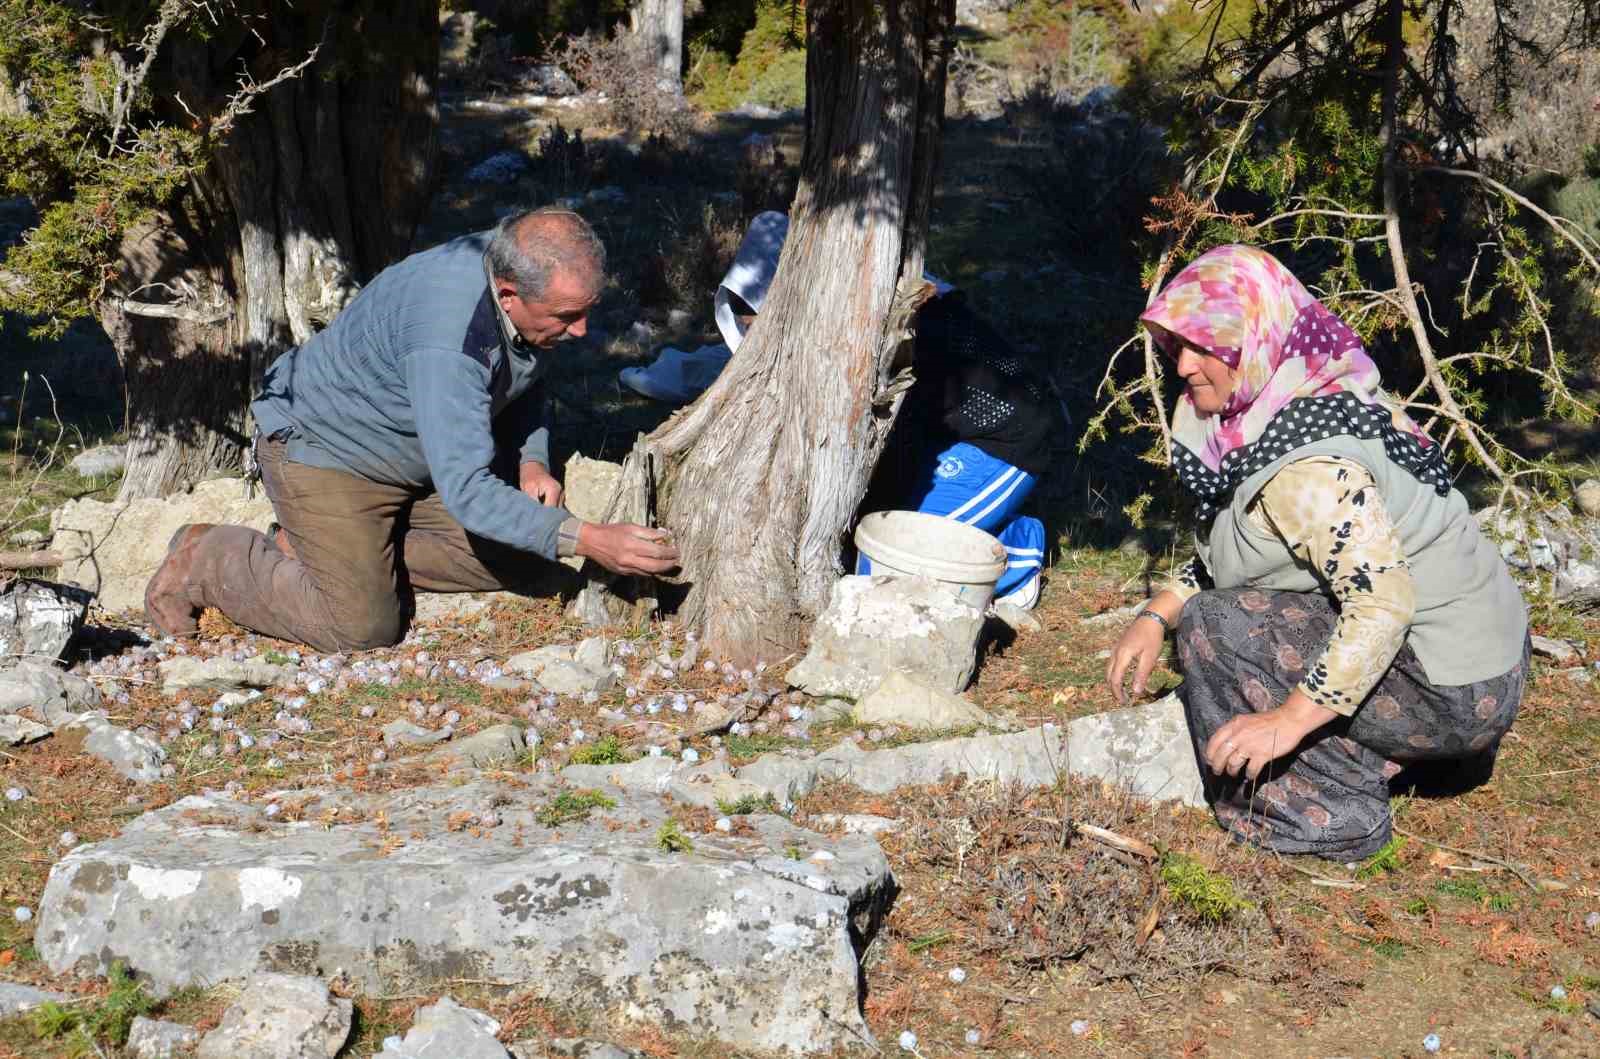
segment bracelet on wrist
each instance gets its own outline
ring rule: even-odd
[[[1173,632],[1172,627],[1168,620],[1158,613],[1150,609],[1146,608],[1136,613],[1135,620],[1142,618],[1149,618],[1157,622],[1163,629],[1167,633]]]

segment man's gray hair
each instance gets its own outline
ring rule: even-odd
[[[556,272],[575,272],[591,279],[597,291],[605,274],[606,254],[603,244],[586,220],[573,211],[552,206],[510,214],[498,224],[490,242],[487,255],[490,271],[495,277],[512,282],[522,298],[540,299],[545,295],[549,282]]]

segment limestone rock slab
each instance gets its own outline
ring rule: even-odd
[[[261,688],[291,685],[297,672],[293,666],[270,663],[259,657],[240,661],[226,657],[198,658],[190,656],[178,656],[157,663],[163,680],[162,692],[169,695],[190,688],[230,691],[246,688]]]
[[[131,1059],[180,1059],[191,1055],[201,1039],[201,1034],[194,1027],[170,1021],[154,1020],[139,1016],[132,1022],[124,1052]]]
[[[1067,747],[1066,766],[1073,774],[1097,776],[1110,782],[1127,785],[1136,795],[1155,800],[1175,799],[1188,806],[1205,807],[1204,787],[1181,701],[1174,692],[1153,703],[1073,719],[1067,726]]]
[[[993,726],[998,724],[996,718],[959,695],[927,687],[903,673],[891,672],[855,706],[853,714],[858,723],[896,725],[919,729],[949,729],[976,725]]]
[[[766,788],[735,776],[724,762],[714,760],[698,765],[690,765],[670,756],[642,757],[631,763],[612,765],[572,765],[561,770],[562,778],[579,787],[598,788],[614,786],[628,792],[669,796],[687,805],[715,809],[719,802],[735,803],[750,796],[760,801],[768,792]]]
[[[29,1010],[49,1001],[61,1002],[71,999],[67,994],[46,990],[23,984],[0,981],[0,1018],[6,1018]]]
[[[68,673],[51,664],[24,659],[0,671],[0,714],[13,714],[26,710],[49,726],[61,725],[83,711],[99,705],[101,701],[99,693],[89,681],[75,674]]]
[[[1138,796],[1155,800],[1173,799],[1198,808],[1207,803],[1180,701],[1173,695],[1151,704],[1075,719],[1066,726],[1048,725],[1011,734],[938,740],[867,752],[845,741],[816,756],[802,757],[768,754],[738,770],[737,777],[773,794],[781,804],[790,804],[824,780],[843,780],[872,793],[886,793],[900,787],[933,785],[956,776],[1034,787],[1052,786],[1063,775],[1089,776],[1128,786]]]
[[[144,783],[159,781],[167,753],[157,742],[147,737],[112,725],[104,712],[91,712],[79,716],[62,728],[63,738],[81,738],[84,751],[111,765],[124,777],[135,782]]]
[[[855,1045],[868,1032],[858,1012],[858,967],[851,922],[871,920],[893,884],[885,858],[870,838],[824,838],[770,814],[751,818],[753,833],[692,835],[693,850],[669,854],[654,839],[672,807],[657,797],[619,795],[616,806],[551,830],[534,817],[565,785],[554,776],[523,776],[515,782],[484,778],[384,794],[325,789],[302,822],[278,821],[253,804],[193,796],[135,819],[118,837],[71,850],[54,867],[41,902],[35,944],[51,968],[104,974],[118,958],[138,967],[160,990],[243,977],[256,972],[329,973],[341,967],[369,992],[415,991],[462,978],[523,981],[539,995],[751,1049],[808,1053]],[[495,805],[500,826],[452,830],[451,819]],[[796,862],[784,852],[790,846],[831,852],[832,860]],[[312,823],[336,804],[349,825]]]
[[[450,744],[430,752],[428,758],[445,761],[452,771],[502,767],[516,763],[528,749],[523,730],[514,725],[502,724],[492,726],[467,737],[457,739]]]
[[[388,1038],[380,1055],[389,1059],[507,1059],[508,1051],[497,1039],[500,1023],[485,1013],[459,1005],[447,995],[434,1004],[417,1010],[412,1026],[403,1039]]]
[[[221,478],[199,483],[191,491],[170,497],[107,502],[90,499],[71,500],[52,515],[52,546],[68,558],[59,571],[60,578],[96,594],[102,607],[111,612],[142,611],[145,586],[165,557],[169,540],[181,525],[199,522],[238,524],[264,531],[274,518],[271,505],[263,489],[250,490],[242,479]]]
[[[0,664],[21,658],[48,662],[58,660],[83,624],[91,597],[80,588],[31,579],[17,579],[0,591]]]
[[[0,744],[15,746],[40,740],[52,734],[50,728],[14,714],[0,714]]]
[[[1550,658],[1560,665],[1571,665],[1580,659],[1581,651],[1567,640],[1550,638],[1535,634],[1530,637],[1533,654]]]
[[[196,1059],[334,1059],[349,1037],[352,1019],[352,1002],[331,996],[325,983],[316,978],[282,973],[256,973],[249,978],[238,1000],[226,1009],[221,1024],[201,1039]]]
[[[559,695],[578,696],[591,692],[603,693],[614,687],[617,680],[615,673],[602,665],[595,665],[595,650],[586,646],[591,642],[586,640],[583,645],[549,645],[515,655],[505,661],[506,672],[523,675],[537,682],[542,689]]]
[[[126,466],[126,445],[102,445],[85,450],[74,457],[69,464],[73,471],[83,477],[97,477],[121,472]]]
[[[402,746],[429,745],[445,741],[451,738],[453,731],[447,726],[436,730],[423,727],[403,718],[394,720],[382,727],[383,742],[389,747]]]
[[[567,462],[564,475],[564,497],[562,506],[582,520],[592,522],[605,522],[611,498],[622,473],[622,464],[588,458],[575,453]]]
[[[984,613],[956,597],[948,587],[928,578],[848,575],[839,580],[826,609],[815,624],[807,656],[787,673],[788,683],[818,697],[839,695],[857,700],[871,691],[891,672],[908,673],[925,686],[954,693],[965,689],[975,669],[977,646],[984,622]]]

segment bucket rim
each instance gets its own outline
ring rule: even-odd
[[[875,512],[865,516],[857,526],[854,536],[857,549],[872,561],[903,569],[907,565],[920,568],[930,563],[927,556],[888,543],[872,532],[872,527],[896,517],[902,521],[926,520],[942,524],[941,528],[953,530],[959,535],[985,538],[991,547],[991,557],[987,562],[944,559],[934,559],[936,563],[968,568],[955,576],[919,575],[950,583],[979,585],[996,583],[1006,568],[1006,555],[1000,541],[987,531],[937,515],[921,512],[900,510]]]

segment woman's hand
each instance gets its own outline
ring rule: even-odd
[[[1273,761],[1293,751],[1305,737],[1338,716],[1335,712],[1316,705],[1296,689],[1281,706],[1265,712],[1238,714],[1217,730],[1205,746],[1204,757],[1209,768],[1217,775],[1240,776],[1253,780]]]
[[[1167,629],[1151,617],[1136,617],[1130,624],[1112,651],[1105,678],[1116,702],[1125,705],[1130,699],[1123,691],[1124,681],[1131,667],[1133,672],[1132,699],[1136,699],[1144,694],[1149,676],[1160,657]],[[1173,592],[1163,592],[1146,603],[1145,609],[1161,616],[1169,626],[1174,626],[1184,604]]]

